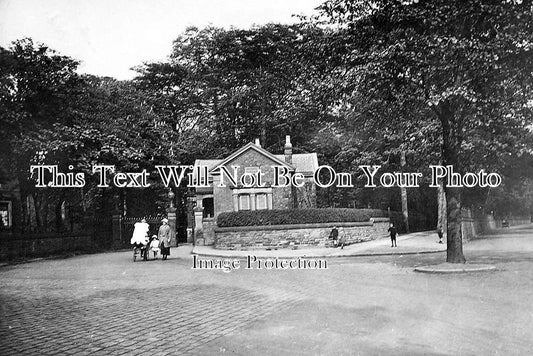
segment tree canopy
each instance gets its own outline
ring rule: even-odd
[[[341,65],[349,78],[344,89],[348,102],[352,102],[353,115],[375,122],[383,130],[392,128],[403,136],[405,146],[410,141],[406,139],[425,127],[438,130],[437,137],[441,144],[440,157],[444,165],[452,165],[458,172],[468,172],[484,168],[499,171],[508,161],[531,156],[531,99],[533,61],[532,50],[533,41],[531,4],[505,1],[376,1],[371,4],[347,0],[332,0],[324,3],[321,8],[323,15],[339,26],[346,50],[342,57]],[[464,262],[462,251],[460,224],[461,189],[448,187],[446,191],[448,202],[448,262]],[[357,104],[362,102],[370,103],[362,107]]]
[[[463,262],[460,223],[461,206],[469,206],[484,212],[494,211],[500,215],[532,211],[532,126],[533,21],[530,1],[413,1],[379,0],[371,2],[351,0],[327,0],[315,16],[293,25],[268,24],[247,29],[189,28],[175,39],[169,61],[138,65],[136,79],[124,81],[77,74],[78,62],[29,39],[18,40],[8,49],[0,48],[0,130],[2,168],[0,180],[17,177],[23,199],[33,200],[44,226],[51,208],[59,230],[60,206],[82,204],[89,210],[131,209],[149,201],[143,194],[117,189],[106,193],[91,182],[81,193],[70,190],[36,191],[27,171],[31,164],[55,164],[65,171],[71,165],[88,173],[94,163],[114,164],[121,171],[154,170],[154,164],[192,164],[196,158],[221,158],[258,137],[263,147],[273,152],[282,152],[285,135],[290,135],[296,152],[318,152],[320,164],[329,164],[339,171],[357,172],[360,164],[382,165],[385,172],[404,170],[428,173],[429,164],[453,165],[456,172],[476,172],[482,169],[503,175],[502,187],[471,189],[445,188],[448,201],[448,262]],[[331,188],[318,191],[319,206],[400,208],[400,190],[363,188],[364,176],[359,175],[355,189]],[[409,206],[432,221],[436,219],[436,191],[424,181],[421,188],[409,193]],[[149,210],[162,210],[165,191],[155,183]]]

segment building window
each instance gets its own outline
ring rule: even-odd
[[[214,200],[211,196],[210,198],[204,198],[202,201],[202,205],[204,209],[203,212],[203,217],[206,218],[210,218],[214,217]]]
[[[256,188],[234,189],[232,193],[233,195],[233,207],[234,211],[249,210],[265,210],[272,209],[272,187],[266,188]]]
[[[12,206],[10,201],[0,201],[0,229],[10,228],[12,225]]]
[[[256,209],[259,210],[264,210],[268,209],[267,200],[267,194],[257,194],[256,197]]]
[[[239,210],[250,210],[250,196],[247,194],[243,194],[239,195]]]

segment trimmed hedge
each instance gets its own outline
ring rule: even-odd
[[[250,226],[297,224],[327,223],[338,222],[364,222],[369,221],[370,217],[377,217],[376,214],[372,214],[373,209],[326,208],[328,209],[302,209],[280,210],[264,210],[248,211],[228,212],[219,214],[217,221],[217,227]]]
[[[359,208],[361,209],[349,209],[352,210],[357,210],[361,212],[362,214],[366,214],[370,216],[372,218],[376,218],[381,217],[388,218],[389,216],[388,212],[387,210],[375,209]]]

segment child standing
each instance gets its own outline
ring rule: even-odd
[[[393,223],[390,223],[390,228],[389,226],[388,232],[390,233],[391,243],[391,247],[397,247],[396,240],[397,233],[397,229],[395,228]]]
[[[439,225],[438,229],[437,230],[438,235],[439,239],[438,243],[442,244],[443,242],[443,231],[442,226]]]

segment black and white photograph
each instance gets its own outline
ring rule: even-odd
[[[533,355],[533,24],[533,1],[525,0],[0,0],[0,355],[451,355]]]

